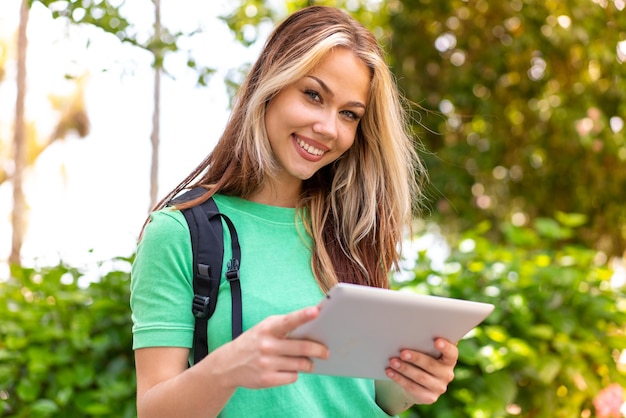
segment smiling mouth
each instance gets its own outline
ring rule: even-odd
[[[324,151],[313,146],[301,140],[300,138],[296,137],[296,141],[299,146],[308,153],[315,156],[322,156],[324,153]]]

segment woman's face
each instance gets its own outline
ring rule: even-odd
[[[367,107],[370,82],[370,72],[367,66],[349,50],[342,48],[337,48],[330,53],[310,74],[280,91],[270,102],[266,110],[265,123],[268,136],[274,155],[282,170],[279,176],[280,186],[292,184],[300,185],[302,181],[309,178],[322,167],[334,161],[350,148],[354,142],[358,125]]]

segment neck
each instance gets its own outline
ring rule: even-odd
[[[260,190],[251,195],[248,200],[258,203],[274,206],[291,208],[295,207],[300,196],[302,183],[301,181],[296,184],[287,185],[283,184],[275,185],[268,183],[261,187]]]

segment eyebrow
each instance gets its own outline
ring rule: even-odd
[[[324,81],[315,76],[311,75],[306,76],[313,79],[320,85],[320,86],[325,92],[331,96],[334,96],[334,94]],[[357,107],[365,109],[366,107],[364,104],[358,101],[349,101],[349,102],[345,104],[349,107]]]

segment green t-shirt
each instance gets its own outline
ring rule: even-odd
[[[241,281],[244,331],[270,315],[283,314],[319,303],[323,295],[314,278],[311,266],[310,239],[296,215],[295,209],[262,205],[235,197],[216,195],[214,199],[220,210],[234,222],[241,245]],[[193,297],[192,272],[192,257],[188,226],[180,211],[165,209],[153,214],[137,250],[137,256],[132,268],[131,301],[133,325],[133,348],[168,346],[192,348],[193,340],[194,318],[191,312],[191,301]],[[367,379],[344,378],[301,373],[296,383],[267,389],[238,388],[219,416],[225,417],[388,417],[375,402],[374,381]],[[210,351],[231,340],[231,300],[229,284],[224,278],[220,286],[217,307],[208,324],[208,338]],[[225,227],[224,272],[230,255],[230,238]]]

